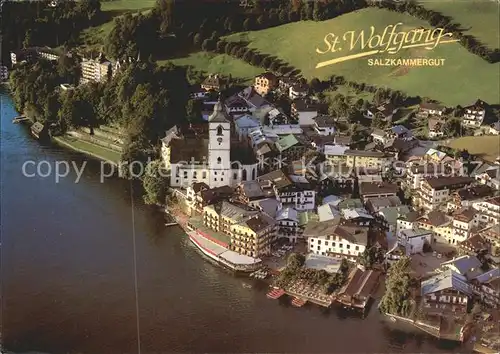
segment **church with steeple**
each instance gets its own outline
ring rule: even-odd
[[[256,180],[258,164],[253,155],[249,157],[248,150],[244,151],[231,140],[231,118],[220,99],[215,105],[213,112],[208,119],[208,123],[196,131],[192,129],[185,133],[181,132],[175,127],[175,132],[168,131],[166,136],[162,141],[162,153],[168,169],[170,169],[170,186],[178,188],[187,188],[195,182],[202,182],[213,188],[227,185],[233,187],[244,181]]]

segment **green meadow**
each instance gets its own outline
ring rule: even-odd
[[[425,8],[439,12],[444,15],[453,18],[453,22],[461,24],[464,33],[474,36],[491,48],[500,48],[500,31],[497,30],[500,26],[500,5],[498,2],[489,0],[468,0],[426,1],[419,1]]]
[[[490,64],[469,52],[457,43],[442,44],[430,51],[422,47],[403,49],[396,54],[381,53],[368,57],[354,59],[319,68],[315,68],[318,63],[353,54],[359,53],[361,49],[349,50],[350,42],[341,42],[336,53],[317,54],[317,49],[323,51],[328,48],[324,41],[325,35],[332,33],[342,38],[345,32],[354,31],[358,34],[364,29],[366,40],[370,35],[370,26],[374,26],[376,34],[381,34],[386,26],[401,23],[397,31],[421,28],[429,29],[428,23],[412,16],[375,8],[368,8],[322,22],[304,21],[284,25],[259,31],[244,32],[228,36],[228,40],[249,42],[249,46],[263,53],[275,55],[299,69],[307,79],[315,77],[322,79],[335,75],[344,76],[347,80],[400,90],[410,95],[433,98],[449,106],[469,104],[478,98],[495,105],[500,102],[499,96],[500,64]],[[443,66],[433,67],[381,66],[368,66],[368,59],[399,58],[426,58],[445,59]]]
[[[257,75],[265,71],[261,68],[253,66],[239,59],[223,54],[216,54],[205,52],[196,52],[184,57],[175,59],[160,61],[157,63],[161,64],[169,62],[179,66],[191,66],[198,70],[207,74],[211,73],[216,74],[230,75],[234,78],[238,78],[248,83]]]

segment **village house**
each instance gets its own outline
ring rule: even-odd
[[[325,145],[324,148],[324,153],[326,161],[328,161],[330,165],[334,166],[335,165],[341,165],[345,164],[346,159],[345,152],[350,148],[345,146],[339,145]]]
[[[326,203],[320,206],[318,206],[317,210],[318,220],[321,222],[332,220],[339,217],[341,215],[339,210],[334,205]]]
[[[256,128],[260,127],[260,123],[254,119],[253,118],[252,116],[248,114],[244,114],[234,120],[235,133],[240,141],[247,141],[249,132]]]
[[[408,215],[410,211],[409,207],[405,205],[398,206],[388,207],[382,209],[377,212],[376,216],[381,222],[382,226],[390,232],[395,233],[397,228],[397,224],[398,218],[403,218]]]
[[[296,243],[299,236],[300,236],[299,219],[297,211],[294,208],[288,207],[279,210],[276,215],[277,227],[277,238],[286,238],[289,243]]]
[[[324,222],[308,222],[304,230],[303,235],[307,240],[307,249],[311,252],[319,255],[346,258],[350,260],[355,260],[363,253],[367,246],[368,240],[368,228],[361,228],[356,226],[340,225],[340,217]]]
[[[211,74],[201,83],[201,88],[207,91],[221,91],[226,89],[228,84],[227,80],[218,74]]]
[[[409,211],[409,212],[405,214],[405,213],[398,214],[396,221],[396,235],[401,231],[399,230],[415,228],[417,227],[417,221],[421,219],[422,215],[417,211]]]
[[[443,125],[444,127],[444,120],[443,120],[439,118],[429,118],[428,121],[428,132],[429,138],[439,138],[443,136],[444,136]]]
[[[210,189],[208,185],[202,182],[196,182],[189,186],[186,190],[186,201],[188,205],[192,210],[196,210],[197,195],[200,195],[200,192]]]
[[[235,190],[234,199],[244,204],[250,205],[254,202],[258,200],[274,197],[274,192],[270,189],[264,190],[261,185],[258,181],[244,181],[237,185]]]
[[[497,121],[491,125],[489,130],[489,134],[496,135],[500,135],[500,121]]]
[[[481,126],[485,117],[487,105],[484,101],[478,100],[474,104],[464,107],[464,115],[462,121],[461,120],[462,125],[469,127],[476,127],[476,128]]]
[[[444,113],[446,108],[444,106],[434,103],[421,103],[419,106],[419,113],[426,116],[433,116],[431,115],[438,116],[442,116]]]
[[[298,136],[291,134],[282,138],[276,142],[276,148],[281,158],[277,160],[278,166],[275,168],[283,168],[284,166],[279,164],[289,163],[296,160],[301,160],[304,156],[308,150],[308,146],[304,140]]]
[[[361,182],[359,185],[359,193],[362,200],[366,203],[373,198],[392,197],[396,197],[397,193],[399,190],[399,185],[387,182]]]
[[[292,102],[291,109],[291,115],[298,121],[300,126],[312,126],[315,124],[314,119],[318,114],[320,108],[318,104],[314,103],[308,103],[305,99],[301,98],[302,99],[297,99]]]
[[[266,100],[255,90],[253,86],[249,86],[243,90],[237,95],[241,98],[247,103],[248,111],[253,113],[255,117],[261,118],[260,115],[262,114],[264,115],[275,108]]]
[[[426,312],[440,314],[445,313],[466,314],[469,299],[472,295],[472,291],[471,287],[468,283],[466,278],[450,270],[449,271],[438,274],[426,280],[421,282],[421,294],[423,301],[423,307]]]
[[[454,177],[449,177],[427,178],[421,181],[416,195],[414,196],[413,201],[414,205],[429,211],[441,208],[445,209],[453,191],[469,186],[473,183],[474,179],[469,177],[464,177],[456,176]]]
[[[471,282],[474,293],[480,297],[480,301],[492,307],[498,307],[500,304],[500,268],[494,268],[482,274],[473,279]]]
[[[401,245],[405,247],[407,255],[419,253],[423,253],[425,245],[432,246],[434,241],[433,236],[433,232],[428,230],[422,229],[416,228],[418,229],[406,229],[400,230],[397,236],[398,241]]]
[[[194,195],[194,211],[199,214],[202,214],[205,207],[217,203],[230,200],[233,196],[234,192],[234,189],[228,186],[224,186],[208,189],[203,188],[203,184],[198,184],[197,191]],[[189,204],[193,205],[193,203],[188,200]]]
[[[435,237],[436,241],[452,243],[454,239],[452,218],[443,212],[441,211],[435,210],[427,213],[427,215],[419,217],[416,221],[416,226],[420,228],[434,232]]]
[[[386,102],[375,108],[370,108],[368,109],[363,113],[364,117],[368,119],[372,119],[376,117],[382,119],[380,120],[388,121],[392,121],[393,116],[398,110],[393,104],[389,102]]]
[[[283,207],[294,207],[297,211],[312,210],[315,208],[315,201],[316,191],[305,178],[288,176],[281,170],[276,170],[260,176],[257,179],[264,188],[273,188],[277,200],[281,203]],[[295,181],[291,181],[293,177]]]
[[[493,195],[493,189],[486,185],[479,185],[466,188],[460,189],[454,192],[451,197],[448,203],[447,208],[449,212],[452,212],[460,209],[464,207],[472,207],[473,204],[485,198]]]
[[[4,81],[8,80],[9,75],[8,68],[7,66],[1,65],[0,66],[0,81]]]
[[[445,262],[441,263],[440,267],[435,271],[441,272],[445,272],[450,270],[464,277],[468,280],[474,279],[474,278],[483,273],[481,261],[475,256],[464,255]]]
[[[394,155],[385,153],[383,152],[375,151],[353,150],[349,149],[344,152],[345,160],[346,165],[350,167],[376,167],[381,168],[386,165],[394,159]]]
[[[317,133],[318,134],[322,136],[326,136],[335,134],[336,128],[335,130],[335,125],[334,118],[330,116],[324,115],[319,115],[314,118],[314,122],[315,122],[314,128]]]
[[[393,207],[397,207],[402,205],[402,203],[398,196],[390,196],[392,197],[371,198],[367,201],[366,206],[369,211],[373,214],[377,214],[380,211],[386,208]]]
[[[369,227],[373,221],[374,217],[368,213],[366,209],[362,208],[345,208],[340,211],[342,217],[341,226],[345,223],[358,226]]]
[[[480,183],[484,185],[488,186],[495,190],[500,190],[500,167],[498,166],[492,166],[483,172],[475,175],[475,179]]]
[[[410,164],[408,168],[406,168],[406,179],[405,184],[411,189],[418,189],[422,181],[423,180],[430,177],[448,177],[453,176],[452,170],[444,164],[430,163],[424,162],[422,163],[414,163]]]
[[[468,239],[472,234],[474,230],[478,226],[477,211],[471,208],[467,208],[456,212],[453,215],[453,225],[452,236],[453,238],[451,243],[455,245]]]
[[[246,100],[239,96],[239,94],[235,94],[227,98],[224,102],[224,104],[228,113],[234,115],[234,116],[248,113],[249,111],[249,106]]]
[[[345,192],[352,192],[353,186],[354,186],[355,178],[352,173],[352,169],[344,165],[337,165],[330,162],[325,163],[320,164],[321,173],[318,177],[318,185],[317,183],[318,192],[322,192],[334,190],[336,191],[341,190]]]
[[[461,242],[457,245],[459,252],[459,254],[463,255],[467,255],[476,256],[480,253],[487,253],[491,251],[491,247],[490,243],[483,238],[480,233],[478,233]]]
[[[490,225],[485,228],[478,231],[478,235],[480,235],[491,247],[490,251],[491,255],[495,257],[500,256],[500,225],[498,224],[493,224],[495,225]]]
[[[256,91],[259,95],[263,96],[267,95],[267,94],[278,86],[278,81],[277,77],[273,73],[267,72],[262,74],[255,77],[254,82],[254,87]]]
[[[474,202],[472,207],[480,213],[478,217],[480,222],[499,224],[500,222],[500,195],[495,197],[490,198],[480,201]]]
[[[292,84],[289,88],[288,94],[290,99],[294,100],[300,98],[302,98],[307,96],[309,91],[309,86],[305,83],[294,83],[296,84]]]

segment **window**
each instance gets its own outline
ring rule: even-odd
[[[218,157],[217,159],[217,163],[220,164],[221,164],[222,160],[221,161],[221,157]]]
[[[328,241],[325,241],[325,246],[328,246]]]
[[[321,240],[318,240],[318,245],[321,245]]]
[[[217,175],[217,171],[214,171],[214,175]]]
[[[221,178],[221,183],[223,180],[223,178]]]
[[[355,246],[355,250],[358,251],[359,250],[359,246]]]
[[[238,179],[238,177],[237,173],[234,173],[233,175],[233,179],[236,180]]]
[[[188,172],[186,171],[184,171],[184,178],[187,178],[188,176]]]
[[[217,178],[214,178],[214,181],[217,181]]]
[[[347,247],[345,248],[350,249],[350,245],[349,244],[345,246]]]
[[[222,136],[223,134],[223,130],[222,126],[219,125],[217,128],[217,136]]]
[[[319,251],[320,250],[320,246],[317,246],[317,250]]]
[[[339,245],[340,248],[343,248],[343,244],[341,242]]]
[[[202,173],[202,178],[205,179],[206,179],[207,175],[207,173],[208,172],[204,171]]]
[[[193,173],[193,178],[197,178],[197,173],[195,170]]]
[[[335,247],[336,243],[334,242],[332,242],[332,247]]]

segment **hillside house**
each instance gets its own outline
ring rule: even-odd
[[[442,116],[444,113],[446,109],[445,107],[439,104],[435,103],[421,103],[419,106],[419,113],[426,116],[434,115],[437,116]]]
[[[480,222],[499,224],[500,222],[500,195],[495,197],[490,198],[480,201],[474,202],[472,206],[479,214],[478,218]]]
[[[372,198],[395,197],[399,189],[399,185],[386,182],[379,183],[381,182],[361,182],[359,185],[359,193],[362,200],[366,203]]]
[[[221,91],[226,89],[227,87],[227,80],[218,74],[210,74],[209,76],[205,78],[200,87],[206,91]]]
[[[278,81],[277,77],[273,73],[267,72],[262,74],[255,77],[254,82],[254,86],[255,90],[259,95],[264,96],[268,94],[269,92],[278,87]]]
[[[424,247],[426,244],[430,246],[433,245],[434,240],[432,231],[416,228],[418,229],[406,229],[400,230],[397,236],[398,241],[401,245],[405,247],[407,255],[420,253],[424,253]]]
[[[442,119],[433,117],[428,119],[428,132],[429,138],[438,138],[444,136],[443,127],[445,122]]]
[[[474,104],[464,107],[464,114],[461,124],[468,127],[473,127],[477,128],[481,126],[485,117],[487,105],[484,101],[477,100]]]

